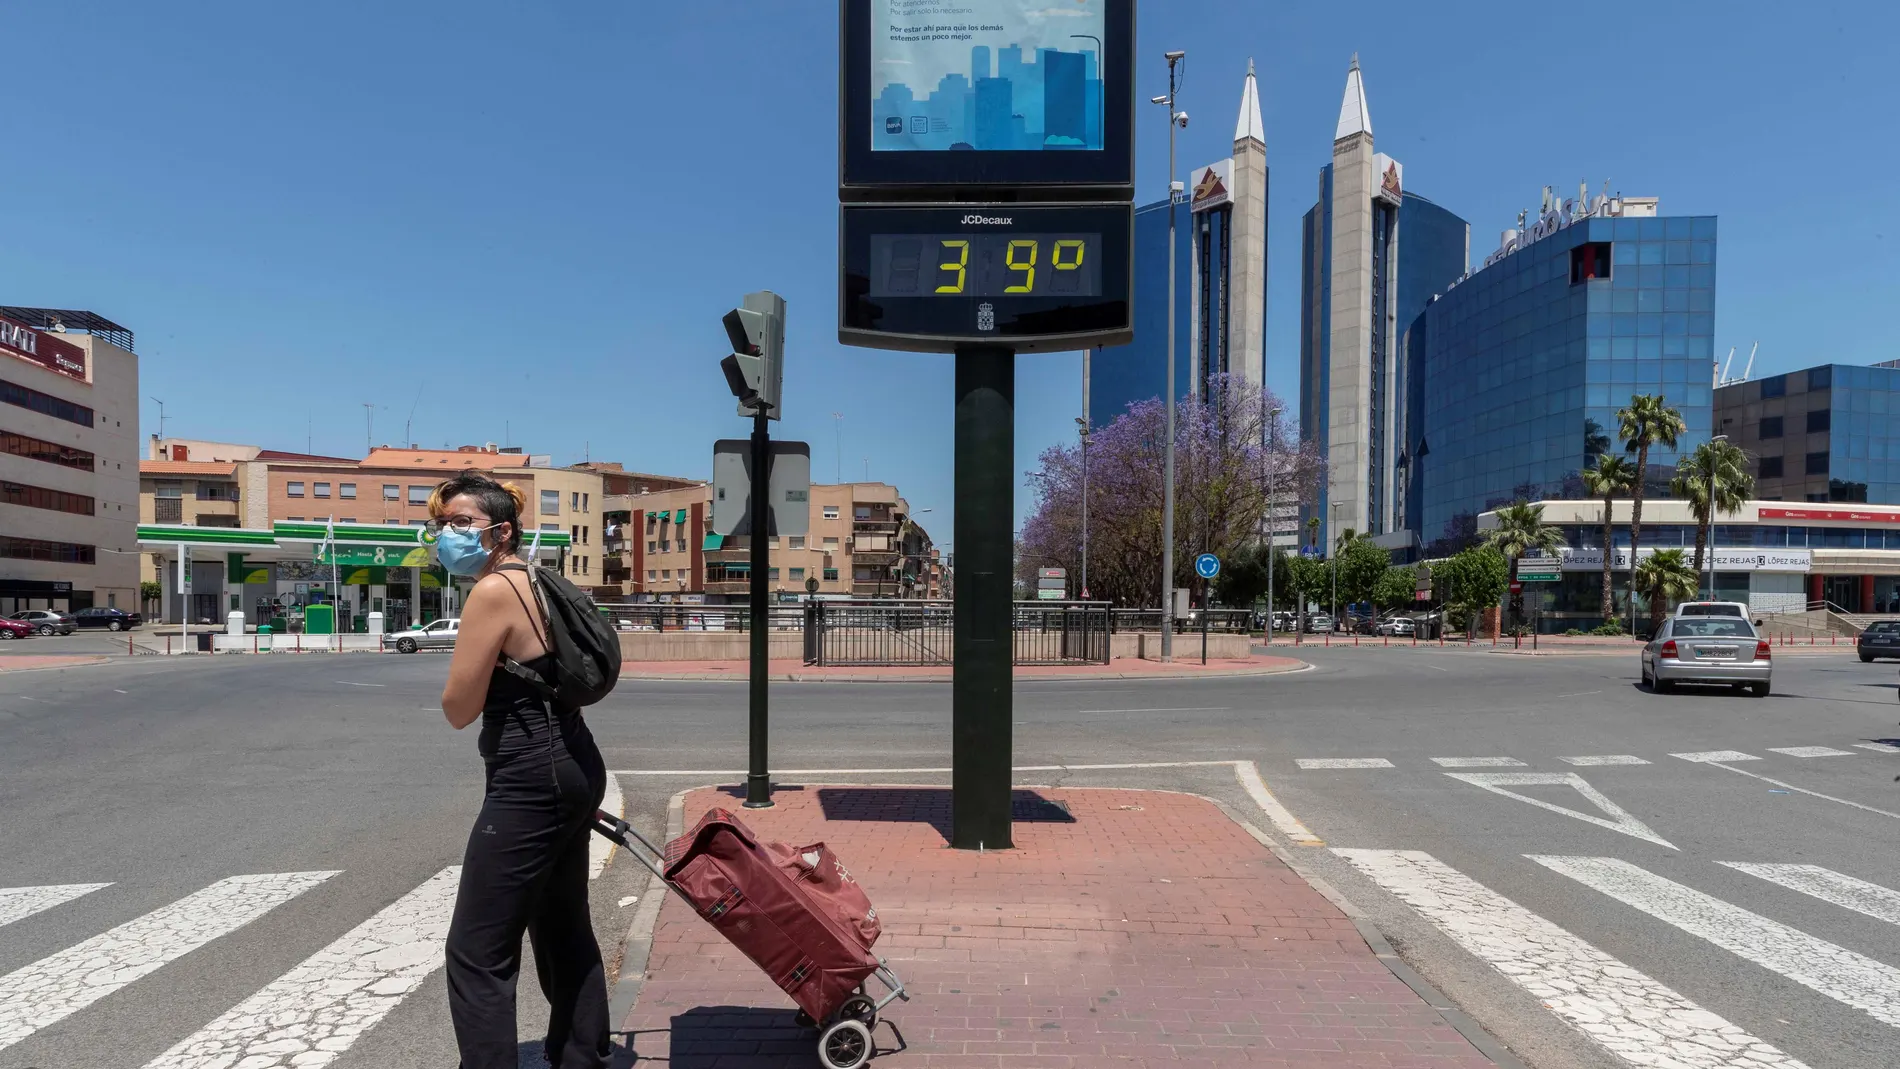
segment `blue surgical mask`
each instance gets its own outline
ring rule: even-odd
[[[497,524],[489,527],[460,529],[451,527],[445,528],[438,534],[435,546],[437,557],[445,569],[453,575],[468,577],[478,574],[490,557],[490,550],[482,544],[481,534]]]

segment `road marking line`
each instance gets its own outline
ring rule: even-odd
[[[1798,747],[1769,748],[1769,752],[1777,753],[1797,757],[1813,757],[1854,756],[1851,752],[1824,746],[1800,746]]]
[[[1559,699],[1570,698],[1593,695],[1603,693],[1600,689],[1591,691],[1570,693],[1555,695],[1553,699]]]
[[[1719,750],[1702,752],[1672,753],[1670,756],[1692,762],[1703,763],[1714,763],[1761,760],[1758,756],[1731,750]]]
[[[1858,748],[1880,753],[1900,753],[1900,747],[1892,744],[1877,742],[1864,742],[1851,744]]]
[[[1280,832],[1300,845],[1323,846],[1324,842],[1315,835],[1280,803],[1267,787],[1255,763],[1251,761],[1235,761],[1234,766],[1238,782]]]
[[[604,836],[589,832],[589,880],[598,879],[610,860],[616,843]],[[616,817],[624,817],[624,800],[614,772],[607,772],[605,792],[599,808]]]
[[[1084,709],[1077,711],[1084,714],[1109,713],[1170,713],[1216,711],[1229,711],[1229,707],[1194,707],[1172,708],[1144,708],[1125,707],[1119,708]]]
[[[1719,762],[1711,762],[1711,767],[1716,767],[1754,778],[1791,791],[1834,802],[1879,815],[1900,819],[1900,813],[1895,813],[1801,787],[1773,778]]]
[[[387,685],[379,684],[365,683],[350,681],[336,681],[341,684],[361,687],[378,688],[382,688]]]
[[[1587,755],[1585,756],[1565,756],[1557,759],[1576,766],[1648,765],[1649,761],[1634,755]]]
[[[53,885],[0,888],[0,928],[97,890],[110,886],[108,882],[87,884]]]
[[[1495,757],[1435,757],[1430,759],[1438,766],[1450,768],[1485,767],[1525,767],[1525,762],[1508,756]]]
[[[147,1064],[146,1069],[213,1069],[241,1065],[249,1069],[320,1069],[348,1049],[444,963],[443,945],[453,911],[461,867],[451,865]]]
[[[129,693],[125,690],[116,688],[113,688],[114,692],[122,695],[126,695]]]
[[[1447,776],[1529,804],[1672,849],[1677,848],[1574,773],[1448,773]],[[1607,819],[1505,789],[1509,786],[1567,786],[1574,789],[1613,819]]]
[[[1335,853],[1428,920],[1455,943],[1501,973],[1603,1049],[1633,1065],[1690,1069],[1806,1069],[1800,1062],[1653,979],[1421,851],[1335,849]]]
[[[1900,1027],[1900,970],[1728,903],[1615,858],[1527,855],[1531,860],[1651,916],[1846,1005],[1862,1010],[1884,1023]]]
[[[151,973],[179,957],[237,929],[331,877],[334,871],[245,875],[227,878],[166,906],[114,928],[0,978],[0,1050]]]
[[[1720,861],[1721,865],[1752,875],[1835,905],[1900,926],[1900,892],[1818,866],[1801,864],[1775,864]]]
[[[1394,767],[1391,761],[1383,758],[1297,758],[1295,764],[1302,770],[1390,768]]]

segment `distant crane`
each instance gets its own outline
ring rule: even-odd
[[[1731,377],[1732,363],[1736,351],[1734,346],[1723,363],[1717,376],[1716,387],[1734,385],[1748,381],[1752,371],[1752,367],[1759,345],[1759,341],[1752,345],[1743,373],[1739,378]]]

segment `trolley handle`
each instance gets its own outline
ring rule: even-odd
[[[623,846],[660,880],[666,881],[663,863],[665,855],[625,820],[597,809],[593,821],[593,829],[598,833]]]

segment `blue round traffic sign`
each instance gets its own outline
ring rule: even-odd
[[[1220,559],[1212,553],[1203,553],[1195,559],[1195,571],[1202,579],[1212,579],[1218,575],[1220,568]]]

